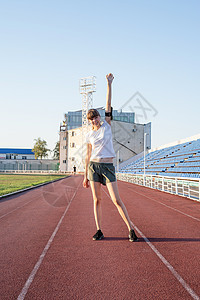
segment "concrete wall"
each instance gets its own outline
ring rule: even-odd
[[[112,126],[113,144],[116,155],[119,150],[119,157],[120,163],[121,163],[140,153],[144,150],[144,132],[148,133],[148,138],[147,145],[149,149],[151,146],[151,123],[145,124],[134,124],[122,122],[114,121],[112,121]],[[117,162],[115,158],[114,163],[115,165]]]
[[[68,139],[68,130],[67,132],[66,127],[62,127],[64,128],[61,128],[60,135],[60,156],[59,160],[60,166],[60,170],[65,171],[67,171],[68,167],[67,151]]]
[[[67,158],[68,160],[68,171],[73,171],[73,167],[75,166],[78,172],[79,171],[83,171],[84,169],[84,164],[86,153],[86,149],[85,138],[86,137],[82,136],[82,127],[80,127],[78,128],[69,130],[68,133],[68,148],[67,146],[68,152]]]
[[[135,124],[117,121],[112,121],[111,126],[112,130],[113,142],[114,149],[116,154],[116,158],[114,160],[114,165],[117,165],[117,155],[121,162],[125,161],[136,155],[140,153],[144,150],[144,132],[148,133],[147,145],[149,149],[151,145],[151,123],[145,124]],[[76,166],[77,171],[84,171],[84,164],[86,152],[86,146],[84,137],[82,135],[82,127],[79,128],[68,130],[68,132],[64,134],[61,130],[60,135],[60,171],[73,171],[73,166]],[[64,136],[66,136],[66,140],[62,141]],[[61,163],[64,160],[66,160],[66,164]]]

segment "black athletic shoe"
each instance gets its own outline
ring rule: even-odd
[[[100,231],[102,230],[98,230],[94,236],[93,235],[93,240],[100,240],[104,238],[104,236],[102,232]]]
[[[130,242],[134,242],[138,241],[138,238],[135,233],[134,229],[131,229],[129,233],[129,240]]]

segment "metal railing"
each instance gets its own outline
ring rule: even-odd
[[[49,171],[45,170],[0,170],[0,174],[30,174],[28,175],[33,174],[50,174],[48,175],[54,174],[59,175],[68,174],[72,174],[75,172],[71,171],[61,171],[47,170]],[[83,172],[76,172],[76,174],[81,174],[82,176]]]
[[[119,180],[128,182],[144,186],[151,188],[156,189],[173,194],[175,194],[181,196],[187,197],[194,200],[200,201],[200,179],[190,178],[171,177],[167,177],[155,175],[139,175],[127,173],[117,173],[117,179]]]

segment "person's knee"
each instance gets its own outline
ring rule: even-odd
[[[112,200],[115,205],[119,207],[120,206],[121,208],[121,203],[122,203],[120,198],[115,198],[115,196]]]
[[[101,197],[94,197],[94,203],[95,205],[99,205],[101,201]]]

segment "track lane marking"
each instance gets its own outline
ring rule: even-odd
[[[159,258],[162,262],[169,270],[173,275],[179,282],[183,287],[190,295],[193,299],[198,300],[200,300],[200,298],[192,289],[186,282],[173,267],[165,258],[157,249],[139,229],[139,228],[132,223],[135,229],[145,241],[147,244],[152,250]],[[110,196],[105,190],[103,187],[103,190],[108,197],[112,200]]]
[[[132,191],[134,192],[151,200],[164,206],[180,213],[181,214],[182,214],[195,220],[200,222],[200,219],[197,218],[183,212],[177,209],[167,205],[159,201],[157,201],[154,199],[150,197],[145,195],[145,194],[140,193],[136,191]],[[133,190],[132,186],[131,188],[130,186],[131,190]]]
[[[14,212],[19,209],[24,207],[25,206],[38,198],[39,198],[40,194],[36,195],[38,196],[34,196],[34,198],[21,206],[19,206],[7,213],[1,216],[0,215],[0,219],[1,219]],[[68,186],[66,187],[71,187],[69,188],[76,190],[74,189],[78,189],[73,187]],[[44,187],[42,186],[40,187],[38,187],[38,189]],[[53,206],[55,204],[57,200],[56,200],[54,204],[53,202]],[[54,184],[54,182],[53,182],[49,184]],[[31,192],[31,189],[30,190]],[[40,192],[41,194],[41,191]]]
[[[136,231],[140,234],[147,244],[152,250],[160,259],[162,262],[170,271],[174,276],[180,283],[183,287],[190,295],[193,299],[198,300],[200,299],[200,298],[192,289],[179,274],[173,267],[165,258],[157,249],[145,236],[138,228],[138,227],[133,224]]]
[[[23,300],[25,297],[31,284],[33,281],[36,274],[40,267],[45,256],[53,241],[55,236],[58,231],[63,220],[74,198],[78,190],[80,185],[82,182],[82,180],[81,180],[70,201],[58,223],[54,231],[46,245],[43,251],[34,267],[27,280],[22,290],[17,299],[18,300]]]
[[[1,220],[2,218],[7,216],[8,215],[21,208],[25,206],[35,200],[35,198],[31,200],[23,205],[16,208],[5,214],[1,216],[0,217]]]

